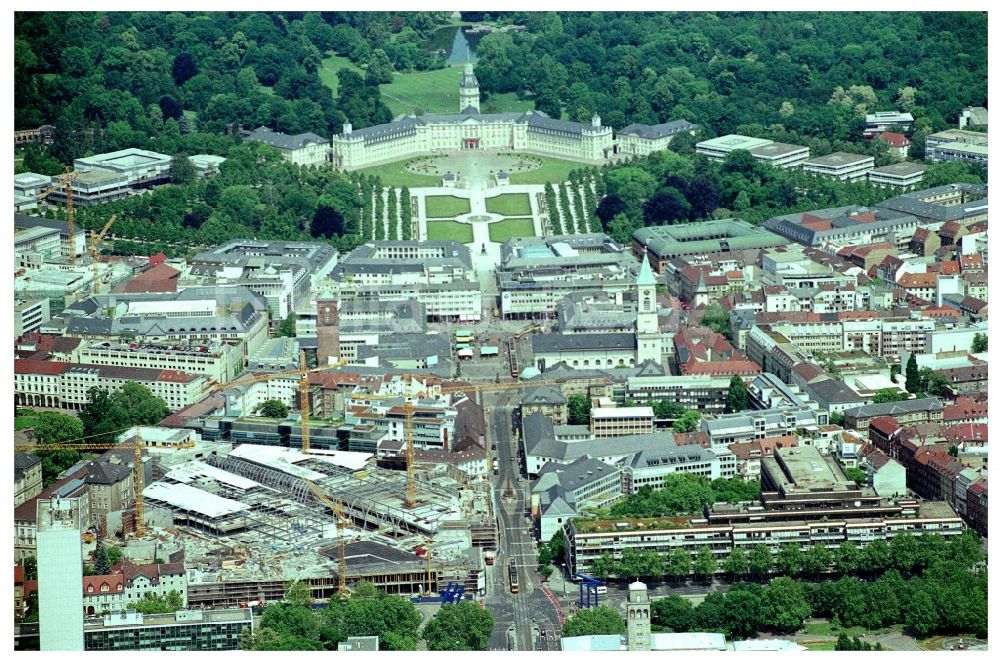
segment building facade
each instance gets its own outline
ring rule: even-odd
[[[601,125],[600,117],[595,115],[589,124],[554,119],[539,111],[519,113],[481,114],[479,110],[479,87],[471,64],[466,64],[460,84],[460,107],[457,114],[428,114],[421,116],[404,116],[389,123],[356,130],[349,124],[344,125],[342,133],[334,136],[332,143],[332,159],[337,168],[352,170],[380,163],[396,161],[418,155],[475,150],[509,150],[547,155],[595,163],[601,162],[612,154],[614,147],[612,128]]]

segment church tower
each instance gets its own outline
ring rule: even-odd
[[[629,584],[628,597],[626,605],[628,651],[651,651],[651,636],[650,603],[647,586],[639,581]]]
[[[637,343],[637,365],[649,360],[662,364],[662,337],[659,331],[656,297],[656,279],[652,271],[648,260],[648,256],[644,255],[637,281],[637,319],[636,323]]]
[[[480,99],[479,84],[474,74],[472,63],[466,63],[464,67],[464,73],[460,83],[459,96],[459,113],[463,113],[467,109],[471,107],[478,113],[480,110]]]

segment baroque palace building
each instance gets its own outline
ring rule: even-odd
[[[541,111],[492,114],[480,114],[479,86],[471,64],[466,64],[459,88],[459,114],[403,115],[390,123],[353,130],[350,124],[345,124],[342,133],[332,138],[332,160],[335,167],[350,170],[422,155],[470,150],[509,150],[597,163],[607,158],[614,152],[613,129],[602,125],[600,117],[595,115],[590,124],[553,119]]]

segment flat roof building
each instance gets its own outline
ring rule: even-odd
[[[810,158],[801,163],[803,171],[818,176],[833,178],[837,180],[853,182],[864,179],[866,175],[874,166],[874,157],[844,152],[836,152],[823,156]]]
[[[74,170],[83,173],[99,170],[124,176],[126,184],[130,187],[142,187],[167,182],[170,177],[173,160],[172,156],[135,148],[130,148],[74,160]],[[74,196],[76,186],[74,181]]]
[[[876,167],[869,171],[868,178],[871,184],[880,187],[890,187],[904,189],[912,188],[923,179],[926,168],[923,164],[908,162],[901,162],[880,167]]]
[[[651,266],[656,272],[662,274],[666,264],[671,258],[740,250],[769,248],[783,245],[787,242],[776,234],[739,219],[729,218],[720,220],[709,220],[690,223],[641,228],[632,233],[632,250],[637,259],[647,254]]]
[[[714,161],[723,161],[726,155],[736,150],[748,150],[773,143],[771,139],[764,139],[735,134],[730,134],[699,142],[696,145],[696,153],[702,154]]]
[[[809,158],[810,151],[808,147],[799,145],[775,142],[754,147],[749,150],[750,154],[758,161],[775,167],[788,168],[799,166]]]
[[[944,131],[928,135],[925,140],[925,153],[928,160],[935,163],[953,161],[964,161],[988,166],[988,134],[984,132],[977,132],[961,129],[950,129]]]

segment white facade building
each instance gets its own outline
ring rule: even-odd
[[[471,64],[467,64],[460,82],[458,114],[428,114],[421,116],[404,116],[389,123],[356,130],[349,124],[344,125],[342,133],[332,138],[332,158],[335,166],[349,171],[380,163],[391,162],[419,155],[467,150],[508,150],[548,155],[595,163],[606,159],[613,151],[613,129],[601,125],[600,117],[595,115],[589,124],[554,119],[539,111],[519,113],[483,114],[479,113],[479,88]]]
[[[836,152],[831,154],[819,157],[814,157],[801,163],[803,171],[818,176],[831,178],[842,181],[852,182],[865,179],[869,171],[874,168],[874,158],[870,156],[840,152]]]
[[[42,651],[84,651],[83,615],[82,534],[82,516],[79,499],[59,498],[37,501],[37,546],[38,588],[40,615],[40,646]]]
[[[245,140],[250,141],[260,141],[280,152],[284,160],[302,166],[315,166],[323,164],[329,161],[330,149],[330,142],[322,137],[312,133],[304,133],[293,136],[273,131],[266,127],[261,126],[249,134]]]

